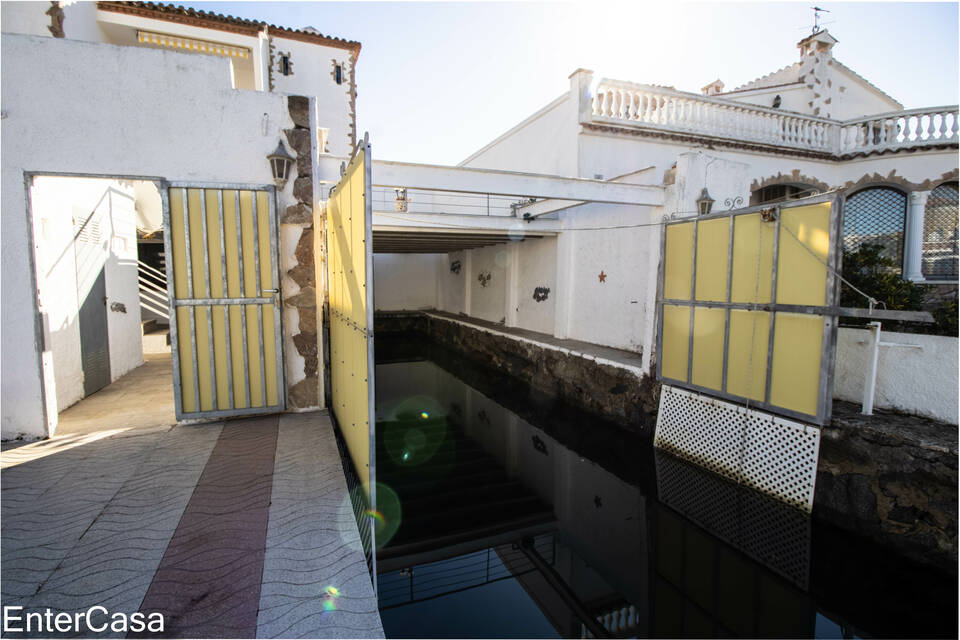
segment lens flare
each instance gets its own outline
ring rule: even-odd
[[[404,467],[419,466],[431,460],[446,440],[448,427],[444,407],[435,399],[426,395],[418,395],[405,398],[394,406],[386,419],[377,422],[377,437],[393,462]]]
[[[376,521],[378,530],[381,525],[385,525],[386,521],[384,515],[380,511],[368,509],[364,511],[364,515]]]
[[[325,617],[327,613],[331,612],[336,610],[336,601],[340,595],[340,590],[333,586],[328,586],[324,591],[322,595],[323,601],[322,605],[323,611],[321,615],[321,618]]]
[[[420,414],[420,418],[423,420],[425,420],[429,419],[430,415],[428,412],[424,411],[423,410]]]

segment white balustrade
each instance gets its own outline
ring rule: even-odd
[[[929,145],[954,144],[958,142],[958,108],[954,106],[896,112],[842,122],[783,111],[659,87],[622,82],[603,81],[592,98],[591,111],[593,122],[623,125],[782,147],[824,152],[841,155]]]

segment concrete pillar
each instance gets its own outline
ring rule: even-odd
[[[262,31],[258,33],[258,42],[253,52],[254,89],[258,91],[269,91],[269,66],[270,62],[269,39],[268,34]]]
[[[464,285],[465,289],[464,294],[464,313],[469,316],[471,315],[472,287],[472,250],[466,250],[464,253],[463,267],[464,279]]]
[[[569,77],[571,85],[571,94],[575,100],[574,104],[577,105],[578,121],[582,123],[590,121],[592,108],[591,102],[592,98],[589,91],[593,76],[593,71],[580,68],[573,72]]]
[[[929,191],[915,191],[910,193],[904,244],[904,278],[913,281],[922,281],[924,277],[922,271],[922,254],[926,203],[930,193]]]
[[[569,337],[573,303],[574,275],[573,271],[575,256],[575,232],[563,231],[557,237],[556,265],[557,281],[557,291],[556,296],[554,337],[565,339]]]
[[[516,242],[511,242],[507,247],[506,281],[505,294],[505,324],[508,328],[517,326],[519,291],[519,256],[520,244]]]

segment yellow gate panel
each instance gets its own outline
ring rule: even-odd
[[[733,395],[761,402],[765,399],[766,377],[770,316],[768,312],[733,309],[730,313],[730,320],[726,391]]]
[[[688,377],[689,334],[690,320],[690,309],[685,306],[664,305],[662,315],[662,333],[661,364],[664,377],[682,381],[686,381]]]
[[[683,223],[666,227],[664,282],[664,298],[669,299],[688,300],[691,294],[692,264],[693,223]]]
[[[832,376],[836,340],[840,227],[843,197],[831,194],[793,202],[735,212],[726,212],[666,223],[662,240],[663,251],[659,294],[658,373],[660,380],[822,425],[829,418],[832,402]]]
[[[785,209],[781,212],[778,265],[777,302],[781,304],[810,305],[826,305],[827,271],[826,266],[831,242],[830,225],[831,214],[829,202],[815,205]]]
[[[763,222],[760,212],[734,216],[734,232],[733,261],[731,287],[731,302],[742,303],[763,303],[770,302],[772,279],[773,255],[775,232],[775,222]]]
[[[690,382],[695,385],[711,389],[722,390],[722,385],[724,354],[725,319],[726,313],[724,309],[717,308],[695,307],[694,315],[693,356]]]
[[[331,192],[326,209],[326,262],[330,325],[330,350],[331,402],[333,412],[369,504],[375,509],[375,449],[373,335],[373,290],[368,277],[372,270],[372,207],[368,197],[370,188],[370,146],[366,142],[360,146],[340,180]]]
[[[728,218],[717,218],[699,223],[697,233],[696,274],[695,294],[697,301],[727,301],[727,287],[730,221]]]
[[[775,318],[775,328],[771,376],[770,403],[804,414],[816,414],[818,405],[824,318],[816,315],[778,312]]]
[[[170,186],[164,191],[167,232],[165,236],[168,268],[171,282],[171,317],[176,318],[171,329],[177,419],[221,417],[282,411],[285,406],[281,344],[276,214],[272,187],[262,188],[187,184]]]

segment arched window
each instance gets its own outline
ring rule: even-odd
[[[797,198],[810,196],[818,193],[818,189],[810,185],[802,184],[777,184],[767,186],[752,192],[750,202],[751,205],[757,205],[791,200]]]
[[[884,186],[864,189],[853,194],[846,199],[843,220],[843,248],[845,256],[858,252],[868,246],[871,250],[879,246],[879,256],[890,260],[890,270],[902,274],[903,262],[904,232],[907,206],[906,194],[896,189]]]
[[[958,182],[949,182],[936,187],[928,197],[924,214],[924,226],[922,252],[922,274],[928,280],[958,279]]]

